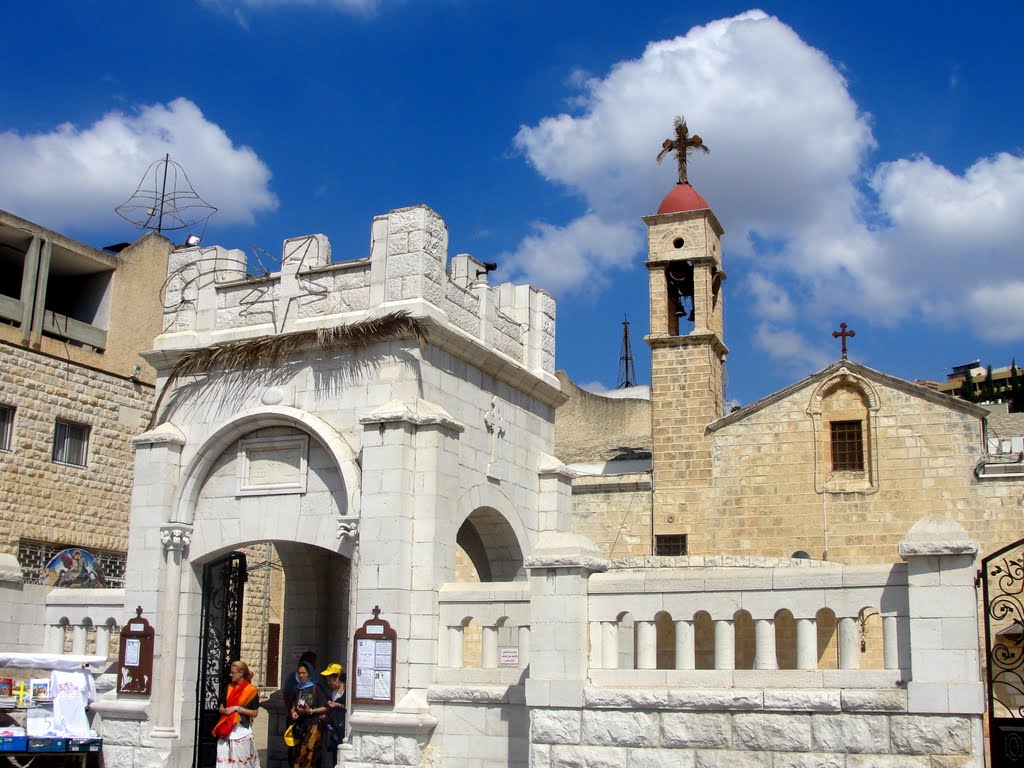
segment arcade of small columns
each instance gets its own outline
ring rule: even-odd
[[[620,642],[623,626],[619,620],[591,622],[591,667],[595,669],[620,669],[620,650],[627,644]],[[861,645],[865,635],[862,617],[841,617],[836,623],[838,630],[838,669],[860,670],[863,653]],[[818,622],[816,618],[795,618],[795,669],[818,670],[820,652]],[[752,670],[779,670],[776,619],[755,619],[754,624],[754,654]],[[737,668],[736,660],[737,634],[737,622],[733,619],[709,620],[713,627],[713,670],[732,670]],[[674,620],[674,670],[698,670],[697,620]],[[659,621],[644,620],[635,622],[636,669],[659,669],[658,662],[663,641],[659,642]],[[447,662],[442,666],[462,669],[468,660],[475,661],[476,653],[466,653],[468,623],[447,626]],[[493,625],[480,627],[479,667],[486,669],[499,667],[499,631],[508,627]],[[885,669],[899,669],[897,615],[882,616],[883,664]],[[517,626],[518,668],[528,667],[530,627]]]

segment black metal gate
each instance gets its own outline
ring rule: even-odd
[[[228,677],[230,663],[240,657],[244,585],[247,579],[246,557],[241,553],[233,552],[204,566],[203,581],[199,671],[197,687],[197,726],[194,767],[199,768],[214,768],[216,761],[216,739],[211,733],[219,717],[219,708]]]
[[[978,575],[983,587],[983,600],[985,629],[988,708],[991,768],[1013,767],[1024,768],[1024,538],[984,558]]]

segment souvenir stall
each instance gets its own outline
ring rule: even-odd
[[[84,767],[89,754],[101,752],[102,743],[90,724],[88,707],[96,698],[95,676],[107,665],[106,657],[95,655],[32,653],[0,653],[0,668],[49,671],[49,676],[0,677],[0,766],[25,766],[30,759],[33,766],[43,767],[77,763]]]

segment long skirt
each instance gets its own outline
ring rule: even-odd
[[[216,768],[260,768],[257,746],[252,736],[248,736],[240,739],[218,739],[217,746]]]
[[[313,717],[311,722],[307,721],[296,728],[298,741],[290,750],[290,762],[291,768],[320,768],[322,745],[322,732],[319,722]]]

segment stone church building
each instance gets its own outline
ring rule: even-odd
[[[157,395],[151,425],[134,439],[135,469],[123,603],[126,617],[140,607],[157,632],[150,692],[107,693],[94,706],[107,766],[211,766],[211,728],[227,662],[240,655],[248,551],[270,544],[280,562],[280,667],[286,675],[303,649],[348,666],[350,714],[337,764],[351,768],[394,766],[568,768],[712,766],[982,766],[985,750],[975,555],[1015,540],[1022,490],[1016,475],[985,457],[983,410],[845,360],[741,410],[726,414],[723,228],[699,193],[679,183],[648,218],[652,368],[650,400],[604,398],[582,392],[555,371],[555,301],[540,289],[489,282],[488,266],[465,254],[448,257],[446,223],[426,206],[399,209],[373,219],[368,255],[337,261],[322,234],[285,240],[280,273],[247,277],[243,252],[214,247],[176,249],[169,257],[162,328],[146,358],[156,371]],[[266,702],[267,766],[285,766],[283,705],[275,695]]]

